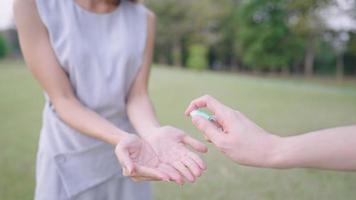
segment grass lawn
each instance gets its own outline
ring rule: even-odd
[[[157,67],[153,69],[150,88],[153,101],[162,124],[170,124],[181,128],[198,138],[203,139],[183,113],[190,100],[204,94],[210,94],[231,106],[242,111],[269,131],[279,135],[293,135],[317,129],[352,124],[356,124],[356,82],[337,84],[331,81],[316,80],[308,81],[298,79],[272,78],[265,78],[223,73],[199,72]],[[208,165],[208,171],[194,184],[187,184],[183,186],[178,186],[174,184],[155,183],[154,187],[156,199],[160,200],[201,199],[207,200],[264,199],[270,200],[303,199],[331,199],[356,199],[356,173],[346,172],[322,171],[305,169],[281,170],[259,169],[239,166],[234,164],[219,154],[213,147],[209,146],[209,153],[203,156]],[[41,116],[43,101],[41,90],[21,61],[0,61],[0,200],[22,199],[33,199],[34,182],[35,157],[41,122]]]

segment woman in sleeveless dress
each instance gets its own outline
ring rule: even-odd
[[[45,103],[43,114],[43,121],[37,155],[35,200],[95,199],[100,200],[143,200],[152,198],[148,182],[137,182],[131,181],[171,181],[181,184],[186,181],[194,182],[206,168],[200,157],[185,146],[188,145],[198,152],[206,152],[206,146],[180,130],[170,126],[161,126],[156,119],[148,94],[147,87],[153,49],[155,17],[143,4],[130,0],[17,0],[14,4],[14,10],[22,51],[28,67],[44,91]]]

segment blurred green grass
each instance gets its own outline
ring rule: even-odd
[[[202,140],[201,135],[197,132],[183,113],[190,100],[204,94],[211,94],[228,105],[240,110],[268,130],[279,135],[293,135],[317,129],[352,124],[356,124],[356,82],[350,82],[339,84],[329,80],[308,80],[264,77],[256,77],[224,73],[189,71],[173,68],[154,67],[152,73],[150,85],[151,96],[156,107],[157,113],[162,124],[170,124],[181,128],[198,138]],[[208,165],[208,171],[194,184],[188,184],[181,186],[164,183],[155,183],[154,187],[156,199],[161,200],[196,199],[219,200],[252,199],[283,200],[290,199],[351,199],[356,197],[356,174],[349,172],[322,171],[306,169],[282,170],[260,169],[239,166],[234,164],[218,153],[213,147],[209,146],[209,153],[203,156]],[[43,101],[41,90],[24,66],[22,61],[8,61],[0,61],[0,200],[33,199],[35,159],[38,138],[41,125],[41,116]]]

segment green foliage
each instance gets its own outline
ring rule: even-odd
[[[203,45],[199,44],[195,44],[190,46],[189,51],[187,63],[188,68],[202,70],[202,69],[206,69],[208,67],[207,56],[207,48]]]
[[[285,8],[285,0],[275,0],[271,1],[263,0],[250,0],[252,1],[247,1],[240,6],[237,11],[239,16],[237,21],[238,29],[236,36],[239,52],[242,56],[242,61],[247,65],[254,69],[279,69],[289,66],[296,54],[299,54],[300,50],[298,43],[298,40],[291,32],[286,21],[288,13]]]
[[[191,62],[192,47],[196,44],[202,44],[207,49],[210,67],[216,66],[220,69],[234,69],[269,71],[283,71],[319,73],[333,73],[335,66],[335,53],[330,45],[321,44],[323,36],[329,31],[321,19],[320,11],[329,6],[335,6],[335,0],[223,0],[217,1],[211,0],[199,1],[183,0],[179,1],[171,0],[151,0],[146,3],[157,15],[157,33],[155,49],[155,61],[164,64],[187,65],[191,66]],[[345,55],[345,66],[352,66],[356,56],[356,39],[352,36]],[[345,70],[346,74],[353,70]],[[324,45],[326,49],[321,49]],[[335,42],[331,40],[329,43]]]
[[[356,38],[356,33],[350,33],[350,39],[347,46],[347,50],[345,54],[345,73],[348,74],[356,74]]]
[[[157,15],[156,31],[157,37],[155,47],[156,57],[156,61],[172,64],[182,63],[185,59],[183,55],[185,49],[189,48],[190,44],[201,43],[208,45],[214,42],[215,38],[212,33],[210,25],[219,17],[217,16],[224,14],[224,9],[219,5],[228,5],[226,0],[217,1],[211,0],[200,1],[182,0],[178,1],[174,0],[151,0],[147,2],[147,6],[151,8]],[[189,43],[183,44],[185,39],[189,39]]]
[[[3,58],[7,55],[8,51],[8,46],[6,41],[0,34],[0,58]]]
[[[356,33],[350,33],[350,39],[348,45],[347,50],[349,53],[354,55],[355,57],[356,55]]]
[[[318,52],[316,52],[315,67],[315,72],[319,74],[330,74],[335,72],[336,58],[334,51],[331,50],[332,48],[329,43],[325,42],[326,41],[321,41],[319,45]]]

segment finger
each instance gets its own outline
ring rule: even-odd
[[[208,95],[204,95],[204,96],[198,98],[192,101],[186,110],[185,113],[188,117],[192,111],[197,109],[206,107],[207,108],[212,112],[215,114],[216,113],[220,110],[225,109],[225,106],[221,103],[212,97]]]
[[[192,136],[186,135],[183,138],[183,143],[190,146],[195,150],[202,153],[206,153],[208,150],[207,146],[194,138],[190,137]]]
[[[184,164],[179,161],[177,161],[172,164],[172,165],[174,168],[180,172],[180,174],[184,176],[184,178],[190,182],[194,182],[195,180],[194,176],[193,175]]]
[[[162,164],[159,166],[159,170],[160,170],[165,173],[171,178],[169,179],[177,183],[178,184],[183,184],[184,182],[182,175],[180,175],[179,171],[178,171],[173,167],[167,164]]]
[[[118,144],[115,150],[116,154],[116,155],[120,163],[124,170],[125,175],[127,176],[132,174],[134,170],[134,165],[131,158],[130,157],[129,152],[127,148],[123,147],[119,144],[119,146]]]
[[[137,166],[135,172],[134,171],[134,176],[139,176],[146,177],[150,178],[155,179],[166,181],[169,181],[169,176],[162,172],[156,169],[143,166]]]
[[[198,166],[198,164],[189,157],[185,157],[185,158],[181,160],[184,165],[190,170],[195,177],[200,177],[202,173],[202,169]]]
[[[156,178],[147,177],[139,176],[132,176],[130,177],[133,181],[137,182],[148,181],[161,181],[160,179]]]
[[[133,181],[137,182],[146,181],[162,181],[161,179],[157,178],[148,177],[142,176],[132,176],[130,177]]]
[[[188,152],[187,155],[188,156],[203,170],[206,170],[207,168],[207,167],[204,161],[196,154],[192,152]]]
[[[201,117],[197,116],[196,116],[192,118],[193,125],[194,124],[198,129],[198,130],[202,132],[205,136],[214,143],[215,143],[221,139],[221,137],[224,137],[224,135],[222,131],[216,126],[214,124],[207,120]]]

